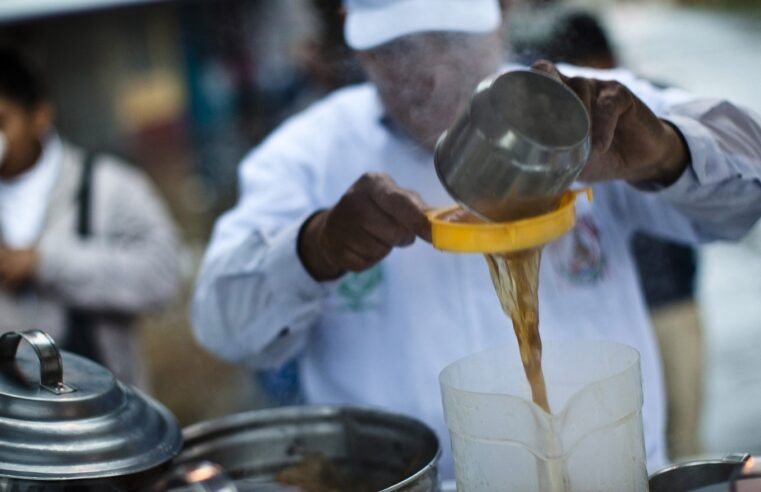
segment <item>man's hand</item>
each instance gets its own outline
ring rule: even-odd
[[[373,173],[364,175],[354,183],[333,208],[316,214],[304,225],[298,243],[299,255],[305,267],[315,279],[322,281],[336,278],[348,271],[358,272],[368,269],[380,261],[395,247],[403,247],[412,244],[417,236],[430,242],[431,233],[430,224],[424,212],[425,205],[417,193],[399,188],[390,176],[384,174]]]
[[[550,75],[562,81],[576,93],[586,106],[591,118],[591,155],[579,178],[583,181],[600,181],[620,179],[635,183],[647,182],[668,185],[677,180],[685,170],[689,160],[689,151],[676,129],[666,122],[656,117],[649,108],[623,85],[615,81],[603,81],[578,77],[568,78],[560,73],[551,62],[539,61],[532,68]]]
[[[11,249],[0,245],[0,284],[9,289],[13,290],[26,284],[32,281],[35,275],[39,262],[39,256],[35,248],[23,249]]]

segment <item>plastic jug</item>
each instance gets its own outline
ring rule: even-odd
[[[518,352],[513,346],[490,350],[463,358],[446,367],[440,375],[445,417],[451,436],[458,492],[507,490],[526,491],[596,491],[639,492],[647,489],[648,483],[641,412],[643,400],[638,352],[627,346],[610,342],[549,342],[544,344],[543,364],[552,416],[533,403]]]

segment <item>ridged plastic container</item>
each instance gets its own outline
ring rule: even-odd
[[[458,360],[443,370],[440,376],[445,416],[451,437],[458,492],[473,492],[503,490],[530,491],[595,491],[640,492],[648,488],[641,409],[643,400],[638,352],[627,346],[609,342],[544,343],[543,364],[552,416],[532,402],[518,351],[512,346],[483,352]]]

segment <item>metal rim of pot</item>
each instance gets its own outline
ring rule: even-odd
[[[359,415],[382,420],[394,420],[409,426],[424,429],[428,437],[435,446],[435,452],[417,471],[396,483],[380,490],[380,492],[393,492],[405,489],[430,474],[436,474],[441,452],[439,441],[433,430],[418,420],[410,417],[378,409],[322,405],[324,406],[305,406],[283,407],[248,411],[194,424],[183,430],[185,445],[182,453],[177,459],[180,464],[185,460],[191,462],[201,459],[208,459],[219,462],[235,480],[235,470],[228,467],[224,460],[216,460],[209,454],[209,448],[214,447],[209,443],[223,440],[226,435],[238,434],[243,429],[263,427],[281,422],[297,419],[301,425],[308,425],[312,421],[322,421],[339,418],[343,415]]]
[[[174,416],[161,404],[139,391],[117,381],[107,369],[87,359],[59,350],[51,337],[41,330],[7,332],[0,337],[0,430],[5,439],[0,450],[0,480],[38,482],[86,482],[134,476],[168,465],[181,450],[182,440],[181,430]],[[26,341],[34,350],[37,359],[19,356],[18,351],[21,341]]]
[[[204,460],[201,461],[179,466],[168,472],[151,486],[146,492],[164,492],[168,490],[175,490],[179,487],[184,487],[189,492],[238,492],[235,485],[222,467],[215,463]]]
[[[649,487],[652,492],[661,492],[688,491],[722,484],[730,486],[728,490],[735,491],[735,483],[744,479],[761,477],[761,462],[746,453],[731,453],[721,458],[715,459],[705,459],[685,462],[671,465],[656,472],[649,479]]]

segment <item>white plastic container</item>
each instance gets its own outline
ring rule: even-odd
[[[638,352],[631,347],[609,342],[544,343],[543,364],[552,416],[533,403],[517,349],[513,346],[486,351],[458,360],[443,370],[440,376],[445,416],[451,438],[458,492],[509,490],[524,491],[595,491],[640,492],[647,489],[647,475],[641,412],[643,400]]]

